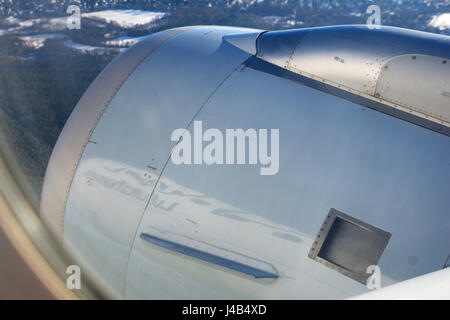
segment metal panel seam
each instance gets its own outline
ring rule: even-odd
[[[167,159],[158,177],[144,209],[139,220],[138,227],[135,231],[131,247],[130,247],[125,269],[125,273],[123,279],[123,292],[122,296],[125,297],[126,291],[126,282],[129,262],[136,238],[137,238],[139,228],[141,224],[146,211],[155,191],[158,186],[161,177],[165,169],[171,158],[172,150],[171,150]],[[231,76],[236,70],[234,68],[218,85],[211,93],[206,99],[204,103],[200,107],[199,109],[188,123],[186,127],[187,130],[191,124],[194,120],[211,98],[217,91]]]

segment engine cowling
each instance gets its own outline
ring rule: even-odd
[[[116,58],[91,85],[75,108],[58,140],[48,166],[42,195],[41,214],[44,221],[85,270],[115,297],[148,298],[340,298],[365,292],[366,266],[374,262],[380,266],[385,285],[439,269],[445,257],[450,234],[447,221],[450,157],[448,92],[449,38],[394,28],[368,29],[361,25],[273,32],[241,28],[213,27],[188,27],[169,30],[149,36]],[[256,163],[250,160],[252,149],[246,150],[242,164],[226,165],[227,141],[223,140],[223,164],[176,164],[171,160],[171,151],[184,140],[172,140],[174,130],[185,129],[192,134],[192,147],[195,143],[196,126],[201,125],[201,154],[205,154],[205,130],[214,129],[225,137],[228,129],[242,129],[250,135],[243,139],[251,146],[250,128],[257,132],[255,150],[261,151],[261,132],[279,131],[279,169],[273,174],[261,175],[260,168],[269,165],[258,155]],[[376,236],[364,246],[339,245],[343,243],[365,243],[369,236],[363,229]],[[436,83],[425,81],[424,72],[435,76]],[[275,146],[266,141],[267,157]],[[381,41],[397,44],[381,46]]]

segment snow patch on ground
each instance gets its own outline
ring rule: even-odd
[[[0,36],[5,35],[13,35],[22,34],[28,31],[27,29],[35,28],[30,31],[36,32],[37,29],[47,32],[52,32],[61,31],[67,28],[67,17],[56,17],[58,18],[42,19],[38,18],[36,19],[32,19],[21,21],[23,20],[14,20],[13,26],[5,30],[0,30]]]
[[[35,35],[32,35],[19,37],[19,39],[23,40],[28,47],[32,47],[33,48],[38,49],[44,46],[44,42],[49,39],[65,39],[68,37],[67,36],[59,34],[39,34]]]
[[[83,53],[102,54],[106,52],[112,50],[121,51],[123,50],[112,48],[110,48],[95,46],[88,45],[72,41],[73,40],[69,40],[64,42],[64,44],[68,47],[76,50]]]
[[[18,18],[10,16],[5,19],[5,22],[9,25],[18,25],[22,20]]]
[[[105,42],[105,45],[119,47],[129,47],[135,44],[145,38],[147,36],[139,37],[122,36],[120,37],[114,38]]]
[[[40,34],[25,36],[19,38],[24,41],[26,46],[36,49],[36,50],[44,46],[45,41],[49,39],[58,39],[63,40],[64,45],[70,48],[78,51],[81,53],[88,53],[101,54],[111,50],[122,51],[120,48],[110,48],[98,46],[93,46],[72,41],[66,35],[53,33],[55,34]],[[132,38],[136,42],[140,40],[137,38],[133,38],[129,37],[131,42]]]
[[[157,22],[167,14],[163,12],[155,12],[140,10],[131,10],[106,10],[94,12],[86,13],[82,14],[82,17],[103,22],[110,23],[115,23],[124,28],[131,28],[142,25],[146,25],[151,24]]]
[[[445,13],[433,17],[431,21],[427,25],[435,28],[439,28],[437,29],[442,30],[450,29],[450,13]]]

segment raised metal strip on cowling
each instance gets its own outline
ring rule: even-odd
[[[245,255],[196,240],[191,238],[178,235],[171,233],[158,230],[149,230],[140,234],[141,239],[160,247],[204,261],[258,278],[278,278],[278,273],[274,266],[268,263]]]
[[[88,88],[79,101],[66,123],[53,150],[46,172],[41,197],[41,218],[58,240],[62,240],[66,202],[76,169],[87,144],[97,124],[113,98],[130,75],[148,56],[167,41],[192,28],[187,27],[168,30],[149,36],[121,54],[106,67]]]

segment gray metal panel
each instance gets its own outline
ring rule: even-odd
[[[273,64],[252,56],[243,64],[247,67],[290,80],[347,100],[375,110],[415,124],[429,129],[445,135],[450,136],[450,128],[441,121],[433,121],[427,117],[418,117],[412,109],[406,109],[392,108],[388,101],[384,99],[372,99],[358,93],[353,90],[348,91],[346,88],[336,87],[325,82],[295,73],[277,66]],[[433,100],[445,99],[439,93],[438,96],[433,96]],[[389,94],[392,99],[392,93]],[[435,89],[433,92],[437,93]]]
[[[44,181],[41,198],[41,218],[59,240],[62,240],[66,202],[75,171],[90,137],[102,115],[117,92],[129,76],[146,57],[168,40],[190,28],[180,28],[165,31],[148,37],[120,55],[97,77],[84,94],[74,109],[65,126],[54,148],[48,164]]]
[[[245,51],[251,54],[251,55],[255,55],[257,51],[256,46],[256,40],[260,35],[263,31],[259,30],[255,32],[246,33],[242,34],[236,34],[224,36],[224,40],[235,46],[240,49]]]
[[[445,59],[438,57],[426,55],[409,54],[396,57],[386,62],[381,71],[377,81],[376,90],[375,95],[385,100],[405,106],[413,110],[433,117],[447,123],[450,123],[450,60]]]
[[[309,29],[303,29],[299,30],[287,30],[263,33],[258,39],[257,44],[257,57],[277,65],[283,68],[288,68],[290,64],[295,49],[306,35],[309,31]]]
[[[448,106],[444,112],[436,113],[436,107],[426,105],[422,102],[425,98],[415,101],[412,97],[404,96],[414,90],[415,94],[429,97],[430,91],[433,92],[450,82],[450,73],[444,73],[437,81],[423,82],[424,85],[413,88],[409,86],[410,74],[404,69],[399,70],[395,77],[396,83],[392,85],[402,89],[395,95],[398,99],[386,99],[375,92],[378,80],[386,62],[395,57],[407,54],[426,55],[450,59],[450,37],[391,27],[383,27],[371,30],[364,26],[337,26],[295,30],[267,32],[261,35],[258,40],[258,57],[264,60],[296,73],[359,95],[381,101],[394,109],[406,111],[416,116],[445,125],[450,126],[447,116],[449,112]],[[424,76],[433,78],[436,71],[436,67],[432,66]],[[442,96],[440,94],[428,103],[430,103]]]
[[[224,35],[236,33],[249,33],[248,29],[218,27],[196,27],[166,42],[141,63],[129,77],[116,94],[98,123],[90,139],[93,143],[87,145],[76,171],[67,201],[64,225],[64,244],[84,267],[89,266],[92,273],[96,270],[104,270],[96,276],[110,283],[118,293],[122,296],[123,277],[126,271],[126,264],[139,222],[172,149],[171,134],[174,129],[186,127],[220,84],[250,55],[223,40]]]
[[[138,235],[150,227],[155,227],[257,258],[275,266],[280,276],[276,280],[262,282],[157,248],[136,237],[128,265],[126,298],[258,299],[342,298],[366,291],[366,286],[307,258],[324,215],[332,206],[353,214],[357,218],[394,234],[379,263],[383,286],[441,268],[447,254],[450,239],[448,213],[450,194],[450,141],[448,137],[337,97],[288,80],[245,67],[241,72],[234,72],[214,94],[195,119],[203,121],[203,128],[216,128],[222,131],[228,128],[280,128],[280,171],[274,176],[260,176],[258,165],[176,165],[169,162],[160,178],[138,230]]]

